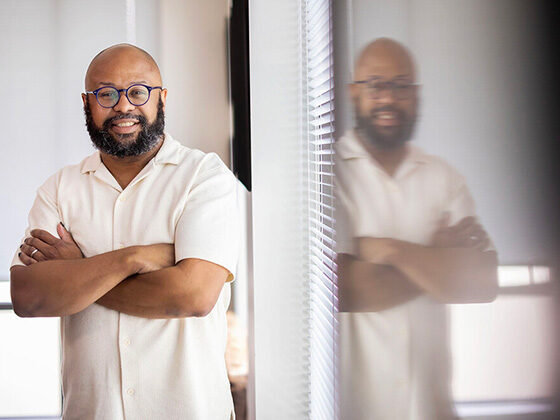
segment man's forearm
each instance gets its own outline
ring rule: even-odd
[[[339,282],[340,308],[341,312],[374,312],[388,309],[406,302],[419,295],[423,292],[403,274],[393,267],[380,265],[360,260],[349,254],[339,254],[337,258]]]
[[[127,248],[98,255],[91,258],[43,261],[26,267],[22,266],[14,266],[11,270],[11,292],[14,311],[20,316],[28,317],[39,316],[63,316],[76,313],[86,308],[114,287],[121,281],[137,272],[133,256],[135,251],[131,248]]]
[[[495,252],[485,252],[472,248],[441,248],[426,246],[391,239],[393,250],[386,257],[386,263],[396,268],[419,287],[439,300],[446,303],[463,303],[488,302],[495,299],[497,291],[497,257]]]
[[[173,318],[205,316],[214,306],[227,276],[227,270],[205,261],[193,259],[188,259],[180,262],[176,265],[148,273],[136,275],[126,279],[95,302],[101,305],[130,315],[147,318]]]

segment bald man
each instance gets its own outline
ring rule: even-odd
[[[337,177],[338,215],[337,219],[341,339],[341,409],[344,420],[386,419],[397,420],[450,419],[454,417],[449,395],[450,374],[445,303],[489,302],[495,298],[497,287],[497,256],[485,231],[477,221],[473,201],[463,178],[450,165],[410,144],[417,115],[419,89],[413,59],[405,47],[393,40],[382,38],[367,45],[358,58],[350,91],[356,117],[356,127],[337,141]]]
[[[217,156],[184,147],[164,131],[164,114],[167,92],[163,86],[158,66],[148,53],[132,45],[120,44],[104,50],[93,59],[87,71],[82,97],[88,132],[97,151],[78,164],[63,168],[48,179],[39,189],[30,214],[24,240],[13,260],[11,270],[11,291],[14,310],[21,317],[61,317],[64,419],[230,419],[233,415],[233,405],[225,366],[226,314],[237,260],[238,238],[235,178]]]

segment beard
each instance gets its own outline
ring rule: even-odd
[[[357,127],[369,142],[374,146],[380,149],[394,149],[400,147],[411,139],[415,124],[415,118],[408,115],[402,110],[392,107],[383,107],[372,110],[370,114],[365,116],[361,113],[359,107],[355,107],[356,113]],[[396,113],[401,124],[397,126],[395,130],[389,134],[382,132],[372,121],[375,117],[376,113],[386,111]]]
[[[84,111],[87,129],[94,147],[103,153],[120,158],[134,156],[138,156],[148,152],[154,148],[162,137],[164,133],[164,128],[165,124],[164,119],[163,103],[159,97],[156,119],[151,125],[144,116],[132,114],[122,114],[105,120],[101,129],[97,127],[93,120],[90,107],[88,101],[84,106]],[[141,125],[141,129],[134,141],[133,139],[134,133],[114,136],[108,131],[112,124],[121,119],[134,119]]]

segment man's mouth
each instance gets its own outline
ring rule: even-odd
[[[111,124],[111,128],[115,133],[120,134],[127,134],[135,132],[140,126],[140,122],[137,120],[117,120]]]
[[[399,125],[401,122],[400,118],[399,113],[392,111],[380,111],[375,113],[373,118],[375,125],[382,126],[386,126],[386,127]]]

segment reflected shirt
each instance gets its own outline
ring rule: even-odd
[[[454,418],[450,395],[450,358],[446,307],[425,294],[403,304],[379,312],[359,313],[339,313],[341,365],[340,384],[342,418],[346,420],[394,419],[399,420],[434,420]],[[368,152],[352,131],[338,140],[336,147],[337,237],[338,252],[355,255],[354,237],[392,238],[427,245],[445,212],[449,213],[449,222],[452,226],[465,217],[475,215],[474,204],[463,177],[441,158],[425,154],[420,148],[407,144],[407,154],[393,176],[388,175]]]

